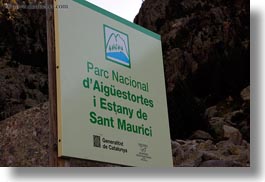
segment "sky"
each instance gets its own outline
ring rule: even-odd
[[[87,1],[100,7],[117,15],[129,21],[133,22],[133,21],[135,17],[138,13],[142,3],[142,0],[87,0]]]

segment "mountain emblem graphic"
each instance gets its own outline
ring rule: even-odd
[[[130,60],[129,41],[128,35],[112,28],[108,26],[104,25],[105,41],[105,55],[107,60],[117,63],[130,68],[131,67]]]

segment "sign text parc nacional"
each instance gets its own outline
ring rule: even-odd
[[[83,0],[58,0],[54,3],[68,4],[68,9],[55,10],[56,59],[57,71],[57,93],[59,157],[71,157],[132,166],[151,167],[168,167],[172,166],[171,146],[168,121],[165,86],[160,36],[150,31],[119,17]]]

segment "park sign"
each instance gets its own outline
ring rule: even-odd
[[[59,10],[55,9],[56,72],[57,100],[58,138],[58,157],[70,157],[132,166],[147,167],[172,167],[171,143],[169,129],[166,95],[161,44],[160,36],[150,31],[117,16],[98,7],[84,0],[56,0],[55,3],[68,5],[68,9]]]

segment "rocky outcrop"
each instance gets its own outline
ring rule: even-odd
[[[164,54],[165,68],[168,87],[168,91],[172,91],[178,75],[182,80],[188,78],[192,81],[192,77],[196,77],[197,84],[191,84],[194,88],[198,88],[201,93],[207,89],[216,89],[214,88],[204,88],[207,86],[215,86],[209,81],[217,81],[217,75],[221,80],[224,75],[223,81],[227,81],[227,84],[235,81],[234,79],[238,79],[242,85],[236,82],[236,85],[241,85],[240,89],[249,82],[249,31],[249,1],[246,0],[242,1],[234,0],[230,1],[222,0],[215,1],[201,0],[168,0],[164,1],[152,0],[145,0],[139,13],[135,18],[134,22],[155,32],[161,34]],[[218,67],[221,70],[232,71],[239,67],[235,78],[231,77],[232,72],[225,72],[225,75],[218,71]],[[200,76],[203,76],[205,83],[203,86],[202,83]],[[207,75],[202,75],[204,71]],[[206,78],[211,75],[213,77]]]
[[[234,141],[239,141],[242,139],[247,140],[245,141],[250,142],[250,102],[247,98],[247,100],[242,99],[245,98],[233,99],[232,97],[228,97],[223,101],[218,102],[217,105],[212,106],[207,109],[206,110],[204,117],[208,122],[209,124],[209,130],[208,130],[215,139],[216,140],[221,140],[227,136],[228,135],[234,135]],[[248,87],[242,90],[241,93],[245,91],[246,90],[248,90],[249,86]],[[248,97],[250,96],[245,96]]]
[[[19,113],[7,119],[0,122],[0,166],[19,167],[39,167],[37,166],[48,167],[49,165],[49,135],[48,104],[47,102],[27,110]],[[113,167],[119,165],[115,165],[104,163],[96,162],[84,160],[72,159],[66,159],[65,162],[65,167]]]
[[[29,5],[45,4],[45,0],[14,0],[10,1],[4,0],[0,0],[0,66],[0,121],[26,109],[30,108],[47,101],[48,95],[47,45],[46,30],[46,9],[26,9],[25,7]],[[23,9],[21,5],[25,5]]]
[[[15,65],[11,64],[8,57],[3,57],[5,58],[0,58],[0,116],[0,121],[9,117],[17,113],[38,105],[39,104],[47,101],[48,97],[48,74],[43,72],[38,68],[27,65],[23,65],[19,63]]]
[[[1,26],[0,37],[1,42],[0,45],[0,56],[3,55],[10,54],[11,58],[14,63],[20,63],[35,66],[42,67],[47,67],[47,50],[46,27],[46,9],[32,9],[20,8],[16,5],[44,5],[45,1],[43,0],[14,0],[10,1],[0,0],[0,28]]]
[[[177,167],[246,167],[250,166],[250,146],[245,140],[239,145],[235,144],[229,140],[226,140],[215,143],[211,140],[203,140],[197,139],[195,140],[180,140],[172,141],[172,151],[174,166]]]
[[[49,142],[48,109],[48,103],[43,104],[15,115],[14,116],[0,122],[0,166],[8,166],[12,167],[17,166],[27,167],[34,166],[48,166],[49,162],[49,153],[48,155],[49,147]]]
[[[199,167],[245,167],[250,166],[250,136],[249,138],[250,129],[249,106],[248,101],[235,104],[230,98],[226,98],[226,102],[221,102],[214,106],[208,108],[205,112],[205,116],[204,116],[209,123],[209,127],[208,132],[197,130],[186,140],[172,140],[172,149],[174,166]],[[243,110],[236,110],[240,108]]]
[[[134,22],[151,30],[158,33],[162,36],[163,55],[168,98],[169,117],[171,126],[171,136],[173,139],[178,138],[185,138],[194,131],[199,129],[208,130],[207,125],[208,119],[203,117],[205,109],[223,102],[230,97],[236,105],[242,101],[240,95],[241,90],[250,84],[250,46],[249,1],[245,0],[242,1],[236,0],[229,1],[225,0],[168,0],[164,1],[152,0],[145,0]],[[245,90],[241,95],[248,94]],[[245,95],[243,99],[248,99]],[[212,115],[215,115],[212,109]]]

